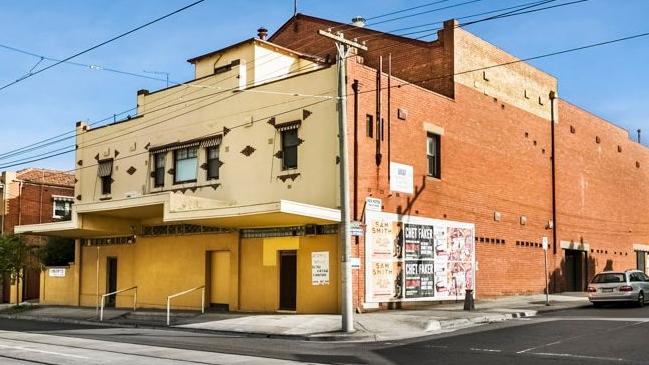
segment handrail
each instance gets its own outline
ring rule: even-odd
[[[202,313],[205,313],[205,285],[202,285],[197,287],[174,294],[167,297],[167,326],[170,326],[170,311],[171,299],[190,293],[197,290],[202,289],[201,310]]]
[[[103,316],[105,304],[105,298],[109,296],[118,294],[119,293],[131,290],[135,290],[134,295],[133,309],[135,312],[136,308],[137,298],[137,286],[134,286],[129,288],[115,291],[113,292],[102,295],[101,300],[100,321],[103,321]]]

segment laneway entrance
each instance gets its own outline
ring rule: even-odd
[[[209,288],[210,306],[220,309],[229,310],[230,294],[230,251],[213,251],[208,252],[209,266],[208,264],[209,270],[208,274],[209,280]]]
[[[296,251],[280,251],[280,288],[279,309],[284,310],[295,311],[296,309],[297,270],[297,260]]]
[[[106,293],[116,292],[117,288],[117,257],[107,257],[107,283],[106,287],[107,289]],[[115,307],[116,301],[116,295],[112,295],[106,298],[106,307]]]
[[[583,251],[565,249],[565,291],[573,292],[578,291],[584,291],[585,289],[584,285],[585,281],[586,259],[586,253]]]

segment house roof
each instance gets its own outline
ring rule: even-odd
[[[277,51],[282,53],[287,54],[301,58],[310,60],[315,62],[324,63],[324,59],[316,56],[306,54],[278,45],[274,43],[259,39],[260,38],[249,38],[249,39],[239,42],[221,49],[216,50],[205,54],[188,59],[187,62],[194,64],[201,59],[209,57],[243,45],[250,44],[255,44],[263,46],[267,48],[271,48]]]
[[[41,183],[53,185],[74,187],[75,181],[75,174],[64,171],[40,168],[27,168],[16,172],[16,179],[37,183]]]

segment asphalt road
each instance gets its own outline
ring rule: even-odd
[[[556,312],[537,317],[481,326],[409,340],[373,343],[341,343],[315,342],[213,335],[176,331],[95,327],[39,322],[0,319],[0,364],[104,364],[117,363],[162,365],[168,363],[229,364],[233,363],[264,364],[296,362],[334,364],[561,364],[649,363],[649,308],[612,307],[599,309],[587,308]]]

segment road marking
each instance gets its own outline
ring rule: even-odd
[[[471,351],[491,352],[499,353],[503,350],[495,349],[488,349],[474,348],[470,348]]]
[[[611,361],[615,361],[620,362],[625,361],[625,360],[621,358],[601,357],[596,356],[578,355],[574,354],[556,353],[528,353],[531,355],[535,355],[555,357],[563,357],[568,358],[587,359],[594,360]]]
[[[4,348],[11,349],[40,353],[54,355],[58,356],[75,358],[82,359],[90,359],[87,357],[82,356],[55,352],[35,349],[21,346],[16,346],[4,345],[0,344],[0,347]]]

